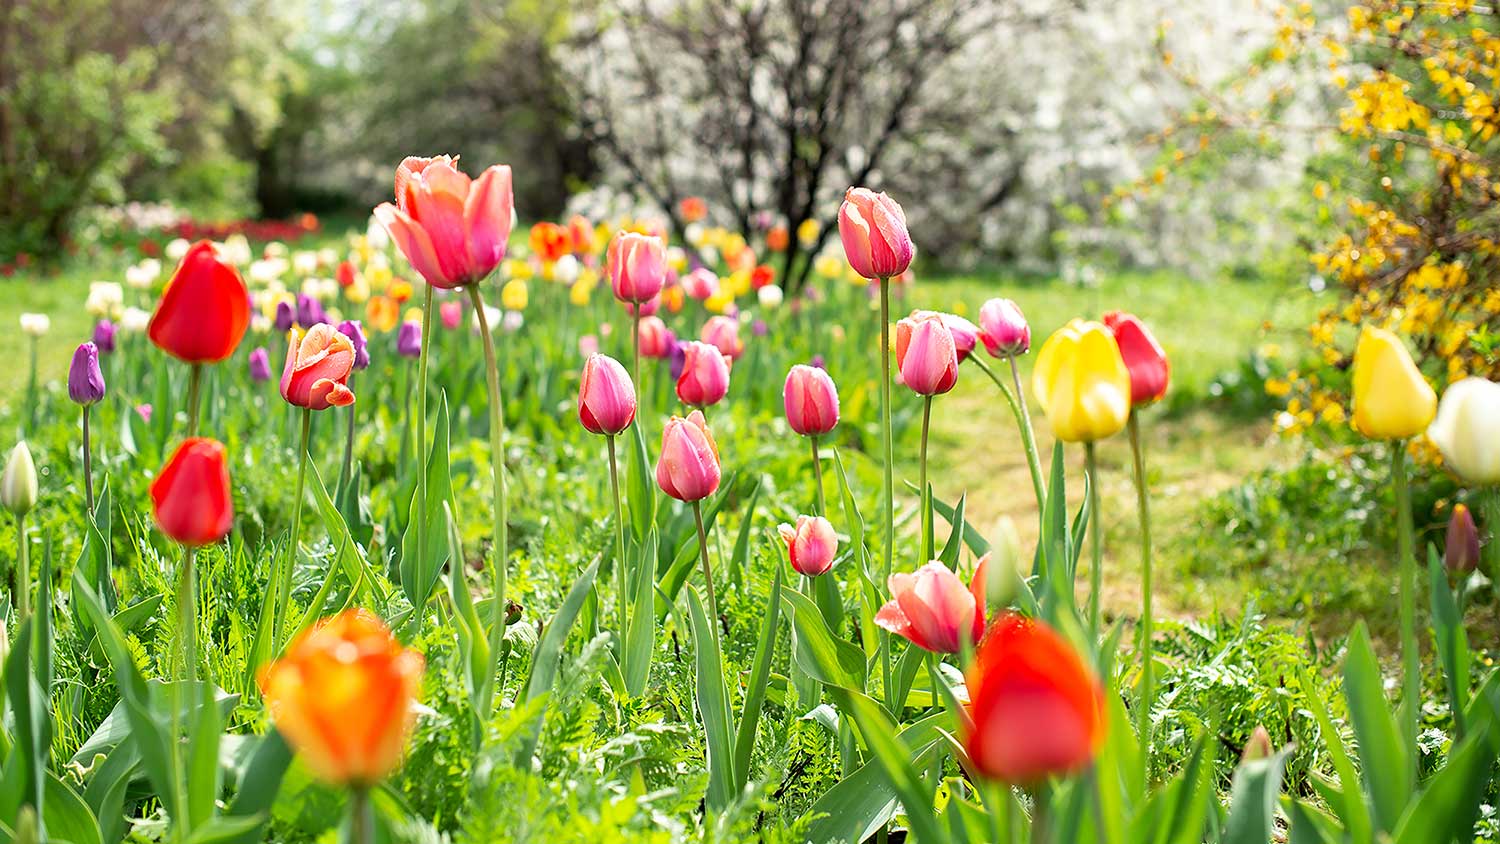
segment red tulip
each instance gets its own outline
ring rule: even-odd
[[[736,318],[720,315],[709,318],[702,329],[700,339],[704,342],[714,346],[732,361],[738,359],[744,351],[744,344],[739,335],[740,324]]]
[[[915,250],[907,229],[904,213],[899,204],[883,193],[877,194],[865,188],[849,188],[838,214],[839,229],[844,251],[851,267],[861,276],[869,279],[898,276],[905,272],[913,259]]]
[[[1104,314],[1103,321],[1115,338],[1130,376],[1132,405],[1136,406],[1157,401],[1165,395],[1169,384],[1170,364],[1164,351],[1144,324],[1135,316],[1125,312],[1114,311]]]
[[[491,273],[504,256],[513,221],[513,203],[510,167],[502,165],[491,166],[476,180],[456,169],[454,160],[446,156],[429,159],[412,157],[403,161],[396,171],[396,204],[383,203],[374,209],[375,218],[387,229],[410,264],[434,287],[452,289],[483,279]]]
[[[683,403],[691,406],[704,407],[716,404],[726,396],[729,385],[731,360],[716,347],[699,341],[690,341],[683,344],[684,360],[682,371],[676,385],[677,395]]]
[[[639,334],[640,354],[645,357],[655,359],[669,358],[676,338],[659,317],[652,315],[642,317],[639,323]]]
[[[825,518],[799,515],[795,526],[783,523],[778,526],[778,533],[788,546],[789,561],[793,569],[801,574],[814,577],[824,574],[831,569],[837,552],[837,538],[830,522]]]
[[[894,597],[876,613],[875,621],[880,627],[905,638],[924,650],[942,653],[959,653],[966,638],[970,644],[977,643],[984,629],[986,601],[988,554],[981,559],[968,588],[946,565],[936,561],[926,564],[913,574],[895,573],[888,578],[888,587]]]
[[[663,431],[661,452],[656,468],[656,479],[661,489],[671,497],[688,502],[697,501],[707,497],[717,490],[721,476],[721,472],[716,444],[701,411],[694,410],[685,418],[673,416],[667,423]]]
[[[1063,638],[1043,623],[1008,612],[997,618],[987,633],[966,676],[970,699],[970,723],[964,730],[962,740],[974,770],[983,776],[1021,786],[1035,785],[1050,776],[1069,774],[1087,766],[1101,746],[1106,728],[1103,693],[1099,681],[1077,653]]]
[[[555,262],[565,255],[572,253],[573,248],[570,229],[555,223],[544,221],[533,225],[529,233],[529,244],[534,254],[544,261],[550,263]]]
[[[896,342],[897,364],[903,383],[919,395],[932,396],[948,392],[955,386],[958,374],[958,355],[953,335],[942,316],[936,313],[919,311],[897,323]]]
[[[785,381],[783,395],[786,418],[793,431],[804,436],[816,436],[829,433],[838,424],[840,409],[836,386],[826,371],[820,368],[803,364],[792,366]]]
[[[347,406],[354,403],[356,396],[347,388],[347,381],[354,363],[355,351],[351,340],[332,326],[319,322],[299,337],[296,331],[292,332],[280,385],[281,396],[290,404],[311,410],[322,410],[332,406]]]
[[[1027,353],[1030,346],[1030,332],[1029,325],[1018,305],[1013,300],[997,298],[988,300],[981,306],[980,313],[981,339],[990,355],[994,357],[1013,357]]]
[[[250,307],[247,288],[234,266],[219,256],[209,241],[199,241],[189,249],[164,289],[147,328],[150,341],[172,356],[189,363],[209,363],[224,360],[233,354],[249,325]]]
[[[580,422],[586,430],[596,434],[615,435],[625,430],[636,417],[637,403],[634,386],[624,367],[613,358],[600,354],[593,354],[583,367],[578,401]]]
[[[357,279],[357,269],[351,261],[343,260],[336,266],[335,279],[340,286],[346,288],[352,286]]]
[[[610,242],[606,255],[607,268],[614,294],[619,301],[630,303],[646,303],[658,295],[664,285],[667,272],[664,243],[661,238],[629,232],[621,232]]]
[[[230,479],[224,446],[215,440],[204,438],[188,438],[179,445],[150,487],[157,523],[165,534],[183,545],[198,546],[215,543],[228,534],[233,523],[233,508],[230,491]]]

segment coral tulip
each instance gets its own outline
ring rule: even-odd
[[[1458,574],[1468,574],[1476,569],[1480,560],[1481,546],[1479,534],[1471,514],[1465,504],[1455,504],[1447,529],[1444,551],[1444,564],[1449,571]]]
[[[736,318],[721,315],[712,317],[706,322],[701,332],[700,339],[704,342],[714,346],[732,361],[737,359],[743,354],[744,344],[739,335],[740,324]]]
[[[1442,397],[1427,435],[1438,446],[1448,467],[1467,482],[1476,485],[1500,484],[1500,384],[1471,376],[1449,385]]]
[[[1102,686],[1074,648],[1042,622],[1008,612],[999,616],[986,634],[965,677],[970,696],[968,721],[961,738],[974,771],[985,777],[1020,786],[1036,785],[1050,776],[1073,773],[1087,766],[1102,745],[1106,729]]]
[[[835,383],[825,370],[804,364],[792,366],[785,381],[783,393],[785,415],[789,425],[796,434],[807,436],[817,436],[829,433],[838,423],[840,410],[839,399]]]
[[[398,166],[395,182],[396,204],[385,202],[373,209],[376,219],[386,228],[413,268],[433,287],[452,289],[486,278],[504,257],[513,222],[512,175],[508,165],[489,166],[477,180],[458,170],[447,155],[429,159],[409,157]]]
[[[258,683],[277,729],[300,755],[314,774],[328,783],[364,788],[379,782],[400,764],[404,747],[415,720],[415,704],[424,666],[421,655],[402,647],[383,622],[366,609],[348,610],[300,634],[288,647],[283,657],[259,671]]]
[[[101,400],[105,396],[106,387],[99,363],[99,354],[97,346],[91,341],[79,345],[75,351],[70,367],[67,385],[70,399],[79,405],[91,405]]]
[[[1164,351],[1146,326],[1133,314],[1112,310],[1104,315],[1103,321],[1114,336],[1122,358],[1130,374],[1132,405],[1139,406],[1160,400],[1167,391],[1170,375],[1170,364]]]
[[[931,312],[918,312],[898,322],[896,333],[896,348],[897,366],[904,384],[919,395],[932,396],[948,392],[955,386],[958,374],[958,356],[954,337],[942,315]]]
[[[1113,335],[1103,324],[1074,319],[1050,336],[1039,352],[1033,374],[1033,390],[1057,437],[1068,442],[1093,441],[1118,433],[1128,421],[1131,405],[1131,378]]]
[[[905,638],[924,650],[940,653],[959,653],[966,637],[970,644],[977,643],[984,630],[988,563],[987,555],[981,559],[968,588],[946,565],[936,561],[929,562],[912,574],[894,573],[888,578],[888,587],[894,597],[876,613],[875,621],[880,627]]]
[[[644,358],[661,359],[669,357],[676,342],[674,335],[660,318],[655,316],[643,316],[639,324],[639,343],[640,353]]]
[[[610,242],[606,256],[608,272],[615,297],[622,302],[639,304],[649,302],[661,292],[666,278],[665,246],[661,238],[630,232],[621,232]]]
[[[177,448],[150,487],[157,524],[167,536],[186,546],[200,546],[217,542],[229,533],[233,520],[233,508],[230,490],[230,478],[224,445],[212,439],[194,437],[184,440]]]
[[[356,399],[346,385],[355,360],[355,349],[349,338],[325,323],[319,323],[300,337],[295,334],[290,338],[287,357],[280,383],[280,393],[289,404],[311,410],[322,410],[332,406],[348,406]]]
[[[837,538],[831,524],[826,518],[799,515],[795,526],[783,523],[778,526],[778,533],[788,546],[789,561],[794,570],[803,575],[814,577],[827,573],[832,567],[837,551]]]
[[[1016,357],[1029,351],[1031,339],[1029,324],[1018,305],[1013,300],[997,298],[986,301],[980,308],[980,338],[989,354],[994,357]]]
[[[1366,326],[1359,336],[1353,359],[1353,422],[1355,429],[1366,437],[1374,439],[1395,439],[1411,437],[1424,431],[1435,418],[1437,395],[1418,369],[1402,340],[1390,331]]]
[[[681,374],[676,383],[676,394],[683,403],[691,406],[704,407],[718,403],[728,392],[731,360],[715,346],[697,341],[691,341],[681,345],[684,357]]]
[[[698,501],[711,495],[719,488],[721,472],[717,447],[701,411],[694,410],[685,418],[674,416],[667,422],[663,432],[661,452],[656,468],[656,478],[659,486],[669,496],[685,502]]]
[[[147,332],[150,341],[172,356],[189,363],[209,363],[224,360],[234,352],[248,327],[250,318],[248,291],[234,265],[219,256],[210,242],[201,240],[190,248],[162,292],[160,301],[148,324]]]
[[[582,372],[578,402],[580,421],[584,428],[592,433],[612,436],[621,433],[635,420],[637,401],[634,386],[624,367],[616,359],[600,354],[593,354],[586,362]]]
[[[877,194],[865,188],[849,188],[838,213],[839,230],[845,254],[851,268],[863,278],[871,279],[898,276],[905,272],[913,259],[915,250],[907,228],[905,215],[900,205],[883,193]]]

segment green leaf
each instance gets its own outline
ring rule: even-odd
[[[645,543],[649,527],[655,522],[657,508],[657,500],[641,423],[639,419],[632,427],[631,467],[627,483],[627,502],[633,529],[638,543]]]
[[[342,513],[329,495],[323,483],[315,461],[309,461],[311,489],[331,545],[336,548],[335,562],[342,569],[350,584],[351,593],[366,596],[369,603],[386,604],[387,597],[380,588],[378,578],[366,558],[362,547],[351,532]],[[308,609],[315,615],[318,608],[316,604]],[[445,500],[439,502],[440,506],[449,503]]]
[[[825,791],[802,817],[812,819],[804,840],[819,842],[840,840],[859,842],[868,840],[895,816],[898,806],[897,794],[880,763],[872,759]],[[925,767],[935,753],[940,751],[938,728],[948,719],[947,713],[937,712],[905,726],[897,735],[918,770]]]
[[[1308,707],[1318,724],[1320,736],[1339,781],[1342,805],[1335,807],[1341,820],[1354,841],[1370,841],[1372,834],[1372,822],[1368,806],[1362,797],[1359,778],[1352,760],[1345,749],[1343,739],[1333,723],[1326,704],[1318,693],[1314,680],[1305,665],[1297,665],[1298,683],[1308,699]]]
[[[829,631],[817,606],[805,596],[793,590],[782,590],[781,598],[791,616],[796,634],[795,656],[799,666],[811,676],[826,685],[862,691],[865,686],[866,663],[863,651],[857,646],[839,638]]]
[[[73,789],[49,772],[45,782],[45,804],[43,814],[46,840],[74,844],[102,844],[102,836],[99,824],[89,806]]]
[[[477,724],[482,726],[488,719],[493,687],[491,651],[488,638],[467,585],[464,564],[449,566],[447,577],[449,597],[453,608],[453,624],[458,640],[460,661],[466,688]],[[462,539],[450,508],[444,502],[445,533],[450,543],[449,558],[459,561],[463,560]]]
[[[946,841],[933,811],[933,795],[913,764],[909,748],[897,738],[898,728],[878,703],[860,692],[845,688],[831,687],[827,690],[837,703],[841,712],[856,724],[865,745],[886,776],[901,803],[918,841],[926,843]]]
[[[184,692],[191,694],[196,691],[198,695],[197,705],[192,708],[187,720],[188,736],[185,759],[187,808],[186,829],[196,830],[213,818],[221,780],[221,769],[219,763],[219,741],[223,724],[216,704],[212,685],[205,683],[196,689],[184,688]]]
[[[1458,734],[1463,735],[1465,728],[1464,712],[1470,685],[1470,652],[1461,611],[1449,586],[1446,571],[1435,547],[1429,545],[1429,573],[1432,613],[1432,623],[1436,648],[1442,667],[1450,704]]]
[[[292,750],[278,731],[274,727],[258,739],[238,779],[237,790],[226,815],[233,817],[257,819],[255,827],[237,840],[240,844],[250,844],[260,838],[257,832],[266,819],[280,789],[283,778],[293,759]]]
[[[696,694],[698,710],[704,726],[709,781],[706,802],[710,811],[723,810],[734,798],[736,781],[735,759],[730,732],[729,704],[717,634],[712,622],[707,618],[695,588],[690,587],[685,591],[694,638],[696,658]]]
[[[627,693],[633,697],[640,697],[646,692],[655,646],[657,613],[655,603],[656,592],[653,570],[658,551],[658,533],[653,525],[649,530],[645,543],[639,549],[635,571],[629,618],[624,646],[625,663],[622,667]]]
[[[33,617],[21,625],[4,666],[4,682],[13,717],[13,743],[0,782],[0,822],[14,823],[19,807],[30,805],[42,819],[41,837],[45,839],[47,761],[50,755],[51,727],[50,699],[38,683],[32,663],[37,621],[46,610],[43,606]]]
[[[1403,747],[1401,735],[1384,694],[1382,676],[1363,622],[1357,624],[1350,638],[1344,670],[1344,684],[1350,715],[1357,741],[1365,787],[1370,798],[1377,830],[1384,832],[1393,832],[1412,793],[1413,785],[1409,780],[1410,754],[1416,749]]]
[[[835,448],[833,454],[839,479],[845,520],[850,538],[850,546],[854,555],[858,577],[857,586],[859,596],[860,630],[862,643],[867,659],[872,658],[877,654],[881,641],[880,630],[873,620],[880,606],[879,592],[870,572],[872,561],[865,542],[866,534],[864,521],[857,506],[839,450]]]
[[[560,607],[549,624],[533,655],[531,672],[526,684],[524,700],[529,702],[551,691],[554,685],[564,646],[585,601],[591,592],[601,559],[596,557],[573,584]],[[529,771],[540,731],[540,723],[535,723],[522,742],[517,754],[517,766]]]
[[[1275,827],[1275,814],[1279,801],[1282,778],[1286,763],[1292,751],[1288,748],[1267,758],[1243,762],[1235,769],[1229,800],[1230,809],[1223,844],[1270,844]]]
[[[962,535],[966,526],[964,515],[966,500],[966,494],[960,496],[955,506],[948,512],[943,514],[950,524],[950,535],[937,559],[950,569],[957,569]],[[938,500],[933,496],[932,500],[935,509]]]
[[[750,557],[750,542],[754,519],[755,510],[762,487],[762,480],[757,478],[748,500],[747,506],[736,537],[730,563],[730,581],[737,584],[741,582],[743,572],[748,570]]]
[[[777,566],[748,683],[745,690],[743,707],[737,730],[734,765],[736,791],[742,790],[748,781],[751,757],[769,680],[772,659],[775,654],[782,586],[782,569]]]
[[[417,496],[413,494],[409,510],[408,524],[402,540],[400,561],[398,569],[401,586],[409,601],[415,609],[413,623],[419,626],[425,607],[448,560],[449,543],[445,529],[443,504],[454,510],[449,459],[449,425],[446,393],[440,393],[436,423],[433,427],[433,441],[428,457],[425,525],[425,548],[418,548],[415,519],[421,517],[417,512]]]
[[[1496,761],[1497,743],[1491,740],[1491,724],[1472,733],[1450,752],[1446,765],[1429,779],[1421,796],[1411,807],[1397,827],[1394,837],[1396,844],[1424,844],[1441,841],[1473,841],[1475,824]]]
[[[98,491],[93,517],[84,524],[84,543],[72,575],[72,580],[85,582],[92,586],[103,602],[106,609],[113,614],[118,610],[118,598],[111,575],[112,561],[112,549],[108,539],[112,531],[112,515],[111,494],[108,477],[104,476]],[[75,598],[71,605],[75,625],[85,632],[89,629]]]

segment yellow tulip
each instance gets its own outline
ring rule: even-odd
[[[733,303],[734,299],[733,295],[722,286],[721,289],[712,296],[704,300],[704,307],[709,311],[716,314],[721,314],[725,312],[729,305]]]
[[[1128,421],[1131,405],[1130,375],[1112,333],[1101,323],[1074,319],[1050,336],[1039,351],[1033,374],[1033,390],[1057,437],[1067,442],[1087,442],[1109,437],[1121,430]]]
[[[570,287],[569,297],[572,304],[580,307],[585,306],[589,303],[591,294],[596,282],[587,280],[582,277]]]
[[[501,303],[506,310],[519,311],[524,310],[527,306],[529,298],[527,286],[525,282],[519,279],[515,279],[505,284],[501,291]]]
[[[1435,392],[1419,371],[1402,340],[1391,331],[1365,326],[1359,336],[1353,360],[1353,422],[1356,430],[1366,437],[1374,439],[1397,439],[1411,437],[1423,432],[1435,416],[1437,399]]]
[[[805,246],[810,246],[815,243],[821,230],[819,222],[815,219],[810,218],[803,221],[797,228],[797,235],[799,242]]]

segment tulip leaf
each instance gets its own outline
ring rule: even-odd
[[[962,494],[957,501],[956,505],[943,514],[950,524],[950,535],[938,557],[940,561],[950,569],[956,569],[958,562],[963,533],[966,526],[964,516],[966,501],[966,494]],[[936,497],[932,496],[934,507],[936,507]]]
[[[735,784],[737,789],[743,789],[748,781],[751,756],[768,684],[772,659],[775,653],[782,588],[782,570],[778,565],[774,578],[749,679],[745,688],[744,701],[735,744]]]
[[[21,625],[4,666],[4,684],[13,718],[11,741],[12,762],[5,766],[0,784],[0,821],[14,821],[21,806],[32,806],[45,823],[46,761],[49,757],[52,734],[52,722],[49,697],[38,682],[33,665],[37,621],[44,613],[39,612]]]
[[[1307,708],[1316,720],[1323,746],[1327,748],[1329,757],[1338,780],[1341,793],[1339,801],[1328,801],[1336,804],[1337,813],[1355,841],[1370,841],[1372,822],[1367,804],[1360,793],[1360,780],[1354,764],[1346,750],[1343,738],[1334,725],[1326,703],[1321,697],[1313,678],[1305,666],[1297,666],[1298,684],[1308,699]]]
[[[563,649],[585,601],[592,591],[600,560],[597,556],[583,571],[569,590],[562,604],[549,623],[543,636],[536,646],[531,663],[531,672],[525,687],[524,701],[530,702],[550,692],[553,688]],[[522,741],[517,756],[517,765],[524,770],[529,770],[540,732],[539,720],[543,713],[538,711],[538,723],[534,723]]]
[[[1463,717],[1470,685],[1470,652],[1461,611],[1449,586],[1446,571],[1435,547],[1429,545],[1429,573],[1432,613],[1432,623],[1437,653],[1441,663],[1452,714],[1458,734],[1463,735],[1466,725]]]
[[[795,656],[798,666],[816,680],[826,685],[858,690],[865,688],[866,661],[863,651],[857,646],[839,638],[829,630],[818,607],[805,596],[793,590],[782,590],[781,597],[792,619],[796,635]]]
[[[238,778],[238,788],[227,812],[227,816],[253,818],[258,821],[254,828],[235,840],[241,844],[248,844],[262,837],[256,834],[268,815],[278,793],[285,774],[293,759],[293,752],[279,731],[273,727],[256,741],[255,746]]]
[[[1223,840],[1224,844],[1266,844],[1271,841],[1275,830],[1275,818],[1285,766],[1293,750],[1288,748],[1269,757],[1242,762],[1234,772],[1229,801],[1229,814]]]
[[[627,693],[634,698],[644,694],[648,683],[655,644],[657,614],[655,605],[656,589],[652,571],[657,554],[658,536],[656,528],[652,526],[643,545],[639,546],[630,601],[630,611],[623,651],[626,659],[622,668]]]
[[[436,423],[433,427],[433,440],[428,457],[424,548],[417,547],[417,533],[414,520],[420,517],[416,510],[418,502],[416,494],[412,496],[407,527],[402,540],[399,576],[403,591],[414,608],[413,622],[419,626],[425,614],[424,609],[448,560],[449,546],[444,519],[444,505],[454,509],[449,460],[449,421],[446,393],[440,392]]]
[[[895,790],[880,763],[872,759],[825,791],[802,816],[812,819],[804,836],[807,841],[866,841],[895,816],[899,804]],[[904,726],[897,735],[918,769],[927,765],[934,753],[939,751],[937,728],[947,721],[948,713],[938,712]]]
[[[884,772],[903,808],[918,841],[927,842],[946,841],[932,809],[933,795],[914,764],[910,747],[898,738],[897,726],[877,702],[857,690],[833,687],[829,691],[843,714],[857,725],[859,733],[875,762]]]
[[[1382,677],[1365,626],[1359,622],[1350,636],[1344,669],[1344,685],[1366,787],[1374,813],[1374,820],[1379,831],[1389,833],[1394,831],[1402,810],[1407,804],[1413,785],[1409,780],[1410,754],[1416,749],[1403,746],[1401,736],[1383,691]]]
[[[763,484],[763,478],[757,477],[749,498],[746,509],[739,528],[731,557],[729,577],[732,583],[741,584],[744,572],[748,569],[750,557],[750,543],[755,511]]]
[[[690,587],[685,591],[694,638],[696,658],[696,696],[699,713],[704,725],[709,781],[706,802],[710,810],[722,810],[732,801],[738,779],[735,769],[736,759],[731,735],[728,693],[725,683],[722,657],[714,621],[707,618],[696,588]]]
[[[99,823],[88,804],[69,786],[49,772],[44,783],[45,801],[42,813],[47,841],[69,842],[73,844],[102,844],[102,836]]]
[[[219,763],[219,744],[223,722],[215,701],[215,689],[211,684],[205,683],[196,687],[180,686],[185,695],[197,695],[197,703],[190,708],[187,720],[188,739],[186,744],[185,779],[187,804],[186,829],[197,830],[212,820],[221,783],[221,767]]]
[[[322,480],[315,461],[308,461],[310,486],[332,546],[337,549],[335,559],[349,581],[351,593],[374,599],[371,603],[384,604],[388,599],[381,589],[377,578],[364,553],[362,547],[352,533],[340,509],[330,496]],[[321,605],[315,603],[308,610],[315,615],[321,610]],[[439,507],[445,507],[448,501],[439,501]],[[327,577],[333,578],[331,570]]]
[[[1474,828],[1495,762],[1498,743],[1493,740],[1493,721],[1471,733],[1451,750],[1445,766],[1429,779],[1420,798],[1414,802],[1397,827],[1393,838],[1396,844],[1424,844],[1436,841],[1474,841]]]
[[[632,444],[630,469],[627,485],[627,502],[637,542],[645,543],[648,529],[655,521],[657,509],[657,499],[641,422],[637,420],[631,427],[632,434],[629,438]]]
[[[112,499],[108,477],[104,476],[100,485],[92,518],[85,521],[83,546],[71,576],[73,581],[81,580],[92,586],[107,610],[112,614],[118,611],[118,598],[111,573],[112,565],[112,550],[108,538],[112,532]],[[76,599],[70,604],[75,625],[83,631],[89,630]]]

